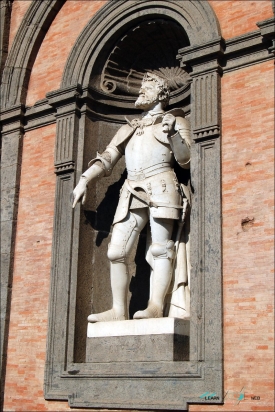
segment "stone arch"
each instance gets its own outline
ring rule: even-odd
[[[7,59],[3,73],[2,86],[2,108],[4,109],[14,105],[24,104],[26,98],[28,85],[31,72],[36,56],[46,33],[52,22],[63,5],[66,0],[43,0],[41,1],[35,1],[31,3],[23,19],[14,39],[11,49]]]
[[[150,0],[130,0],[126,1],[120,0],[115,2],[111,1],[104,5],[94,17],[90,21],[79,36],[68,58],[64,71],[61,87],[66,87],[78,83],[84,87],[88,86],[90,73],[89,68],[92,67],[103,45],[108,42],[114,33],[119,33],[121,29],[133,24],[133,20],[137,22],[142,20],[164,16],[178,22],[184,29],[189,39],[190,45],[193,46],[212,41],[220,37],[221,31],[215,14],[208,2],[202,2],[194,0],[189,1],[167,0],[161,0],[157,2]]]

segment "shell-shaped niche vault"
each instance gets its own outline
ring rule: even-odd
[[[190,94],[190,78],[187,72],[181,67],[177,58],[178,50],[183,48],[189,45],[189,41],[184,29],[177,22],[170,19],[151,18],[140,23],[136,23],[126,32],[121,35],[119,39],[114,39],[106,44],[101,51],[91,72],[90,85],[102,98],[107,100],[109,105],[114,105],[134,102],[138,94],[143,76],[147,71],[152,72],[167,79],[171,90],[170,105],[186,103]]]

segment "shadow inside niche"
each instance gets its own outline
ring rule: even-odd
[[[139,310],[143,310],[147,307],[147,303],[149,299],[150,279],[150,267],[145,258],[147,233],[147,224],[142,231],[139,238],[137,249],[135,257],[136,271],[135,275],[131,279],[129,289],[131,293],[131,298],[129,304],[129,316],[131,320],[135,312]]]
[[[94,230],[98,231],[96,239],[96,246],[99,247],[104,239],[107,238],[111,231],[111,228],[118,203],[120,190],[126,178],[127,174],[125,169],[119,180],[113,184],[109,186],[107,190],[104,198],[95,211],[84,211],[85,217],[86,219],[85,224],[90,224]]]

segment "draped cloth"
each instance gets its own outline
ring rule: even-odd
[[[190,273],[191,269],[190,260],[190,214],[188,213],[184,222],[179,241],[177,252],[175,257],[175,261],[171,284],[166,299],[165,312],[165,316],[184,319],[189,319],[190,315]]]

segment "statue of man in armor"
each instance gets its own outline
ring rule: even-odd
[[[147,73],[144,77],[135,106],[144,111],[141,119],[135,119],[120,128],[104,152],[89,163],[89,168],[82,175],[73,193],[73,208],[86,193],[88,183],[110,175],[116,163],[124,154],[128,175],[121,192],[113,223],[112,237],[108,249],[113,306],[110,310],[96,314],[91,314],[88,318],[89,322],[124,320],[128,319],[127,297],[129,278],[127,267],[130,253],[145,225],[149,222],[151,231],[151,243],[148,247],[146,258],[151,267],[150,294],[147,308],[134,313],[134,319],[157,318],[164,316],[164,305],[169,294],[170,309],[165,316],[184,318],[189,318],[189,290],[190,278],[189,247],[188,210],[190,203],[190,197],[186,188],[179,184],[173,168],[174,160],[184,169],[190,168],[190,129],[189,122],[181,109],[175,109],[164,113],[169,100],[169,88],[166,80],[153,73]],[[172,241],[172,234],[175,222],[178,224],[177,236]]]

